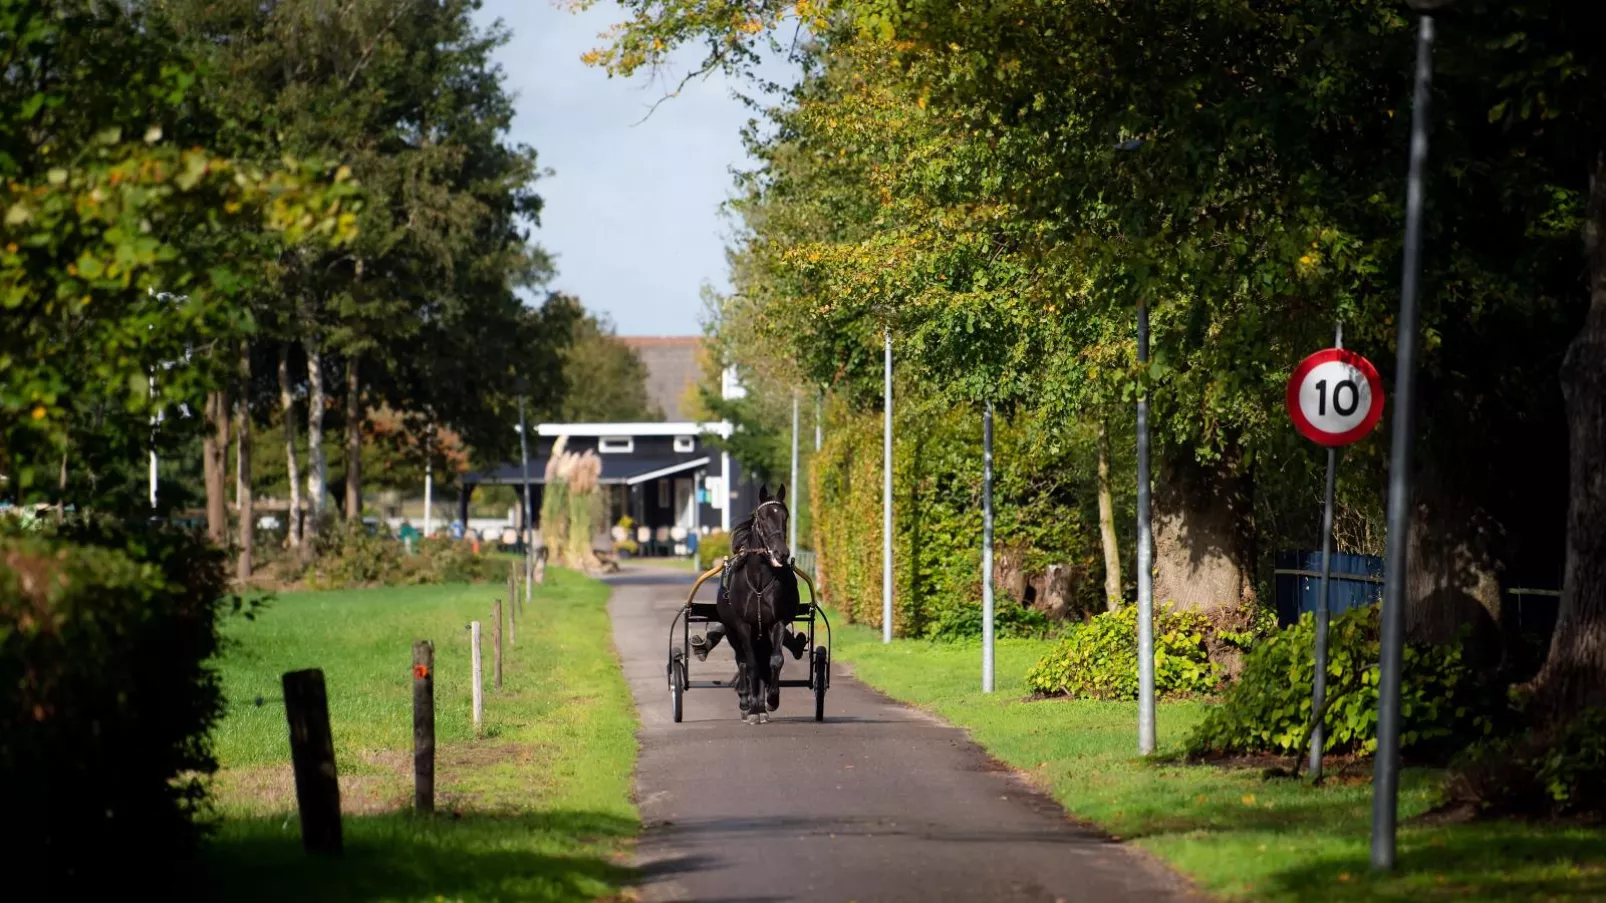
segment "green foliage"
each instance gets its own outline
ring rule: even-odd
[[[1095,699],[1136,699],[1138,691],[1137,606],[1124,606],[1068,628],[1066,638],[1027,673],[1027,685],[1036,693]],[[1213,693],[1223,679],[1219,667],[1209,660],[1205,645],[1211,622],[1200,613],[1161,611],[1154,616],[1155,690],[1161,696],[1185,697]]]
[[[454,583],[496,582],[507,578],[507,561],[484,550],[475,553],[472,543],[441,537],[422,538],[416,542],[413,553],[409,554],[405,544],[383,530],[370,533],[365,526],[343,521],[320,533],[320,552],[311,568],[303,570],[299,564],[287,563],[286,578],[303,580],[310,588],[333,589],[379,586],[403,586]]]
[[[1606,817],[1606,708],[1597,706],[1559,720],[1558,725],[1492,739],[1475,746],[1455,762],[1451,795],[1490,813]]]
[[[926,630],[928,638],[939,641],[954,641],[975,639],[983,635],[982,605],[971,603],[962,603],[941,609]],[[1042,611],[1007,602],[1003,606],[995,607],[994,620],[995,635],[1000,638],[1038,638],[1046,636],[1054,630],[1054,623]]]
[[[34,879],[65,890],[98,876],[142,887],[153,871],[193,846],[200,834],[195,818],[205,798],[202,777],[214,769],[207,734],[222,712],[221,690],[210,664],[220,647],[218,628],[227,586],[221,555],[193,536],[176,531],[98,522],[51,527],[30,536],[0,535],[0,779],[8,789],[10,809],[27,829],[11,832],[8,853],[27,865]]]
[[[1295,625],[1258,642],[1246,658],[1243,671],[1226,693],[1224,699],[1188,737],[1185,748],[1194,756],[1239,753],[1294,753],[1300,750],[1312,717],[1311,690],[1314,674],[1314,617],[1308,614]],[[1490,734],[1497,726],[1502,704],[1500,693],[1463,661],[1461,647],[1407,644],[1403,657],[1401,749],[1425,755],[1438,755]],[[1325,740],[1328,753],[1370,753],[1376,750],[1380,610],[1376,605],[1349,610],[1330,622]]]
[[[699,538],[697,549],[697,567],[704,572],[731,554],[731,543],[730,534],[722,531],[716,531]]]
[[[908,636],[969,636],[978,631],[981,594],[981,417],[964,418],[912,390],[897,397],[894,436],[894,614],[897,633]],[[816,499],[813,541],[818,557],[822,593],[851,620],[879,626],[881,618],[882,418],[878,413],[850,414],[832,405],[824,443],[810,468],[809,497]],[[1100,572],[1096,517],[1083,513],[1094,501],[1085,490],[1091,468],[1077,468],[1075,453],[1056,454],[1037,447],[1031,430],[999,415],[995,427],[995,483],[996,533],[1007,540],[1028,572],[1040,573],[1051,563],[1067,564],[1072,574],[1073,609],[1103,609],[1102,592],[1092,575]],[[1028,635],[1038,633],[1045,620],[1000,594],[997,609],[1002,624]]]

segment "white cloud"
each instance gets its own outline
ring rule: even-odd
[[[732,84],[721,76],[695,81],[642,121],[650,107],[672,86],[645,77],[624,81],[581,63],[579,55],[599,44],[598,34],[620,17],[620,10],[606,3],[578,15],[537,0],[488,0],[477,16],[485,25],[500,18],[511,31],[511,40],[496,53],[509,89],[517,95],[512,139],[536,148],[542,165],[555,173],[537,186],[546,203],[536,240],[557,256],[558,276],[551,287],[574,294],[591,309],[611,315],[622,335],[696,334],[702,283],[728,286],[723,242],[729,225],[719,218],[719,205],[730,196],[732,168],[749,166],[739,134],[753,112],[732,95]]]

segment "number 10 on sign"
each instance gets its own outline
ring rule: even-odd
[[[1287,386],[1287,409],[1296,428],[1303,436],[1323,446],[1338,447],[1358,441],[1373,429],[1380,420],[1383,409],[1383,392],[1380,379],[1373,365],[1362,356],[1339,348],[1330,348],[1309,356],[1296,367]]]

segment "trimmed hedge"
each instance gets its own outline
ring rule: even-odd
[[[193,848],[202,831],[195,817],[205,795],[200,777],[215,769],[206,739],[224,704],[217,675],[207,663],[220,651],[218,623],[228,591],[223,556],[196,537],[169,529],[96,523],[71,525],[41,536],[0,535],[0,781],[7,789],[7,820],[15,830],[6,853],[33,877],[61,887],[110,880],[131,889]]]
[[[981,420],[920,396],[912,390],[904,392],[894,415],[894,628],[897,635],[949,639],[980,635],[981,561]],[[851,622],[880,626],[882,615],[882,415],[876,412],[846,413],[832,404],[824,443],[809,469],[818,583],[825,598]],[[1024,430],[1000,416],[995,427],[995,532],[1001,548],[1007,543],[1023,550],[1023,566],[1035,573],[1054,562],[1070,565],[1078,608],[1104,608],[1095,497],[1089,492],[1091,467],[1079,467],[1071,451],[1053,452],[1034,444]],[[1047,620],[1000,595],[998,609],[1000,628],[1021,635],[1040,635]]]
[[[1130,604],[1070,627],[1064,640],[1027,673],[1027,687],[1041,694],[1109,700],[1135,700],[1138,694],[1137,607]],[[1154,617],[1155,685],[1158,696],[1191,696],[1211,693],[1219,688],[1223,676],[1220,668],[1209,660],[1206,642],[1211,628],[1208,618],[1197,612],[1157,611]]]

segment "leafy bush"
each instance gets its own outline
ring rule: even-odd
[[[1584,711],[1560,727],[1530,731],[1477,744],[1454,764],[1451,795],[1460,801],[1471,802],[1486,811],[1508,814],[1606,816],[1606,707],[1596,707]]]
[[[1257,643],[1246,658],[1244,670],[1226,694],[1222,704],[1210,712],[1185,741],[1186,752],[1194,756],[1235,753],[1295,753],[1302,745],[1312,716],[1311,691],[1314,675],[1314,618],[1307,614],[1296,624]],[[1476,738],[1487,736],[1494,728],[1501,695],[1463,662],[1460,647],[1407,644],[1403,656],[1401,749],[1422,754],[1443,753]],[[1370,753],[1375,750],[1380,646],[1380,609],[1374,605],[1353,609],[1332,619],[1329,630],[1327,708],[1325,719],[1325,750],[1334,753]]]
[[[344,523],[325,531],[319,556],[306,578],[308,583],[319,588],[333,588],[501,581],[506,578],[508,561],[493,555],[475,552],[472,543],[443,537],[432,537],[419,540],[413,553],[409,555],[406,546],[385,532],[370,534],[361,525]]]
[[[717,531],[699,538],[697,550],[697,565],[700,570],[707,570],[731,553],[731,539],[728,533]]]
[[[1135,699],[1138,693],[1137,606],[1125,606],[1096,616],[1084,623],[1071,625],[1064,640],[1028,672],[1027,685],[1037,693],[1099,699]],[[1211,627],[1207,618],[1198,612],[1162,612],[1155,613],[1155,679],[1157,695],[1184,696],[1215,692],[1222,680],[1220,669],[1209,661],[1205,644]]]
[[[207,664],[219,650],[218,622],[228,585],[222,555],[198,538],[175,530],[106,523],[76,523],[30,536],[0,535],[0,782],[7,788],[8,817],[15,827],[6,853],[43,884],[79,884],[113,876],[125,886],[139,886],[141,876],[126,869],[156,869],[193,847],[201,831],[194,818],[205,792],[199,777],[216,769],[206,739],[223,706],[218,677]]]
[[[956,641],[976,638],[982,636],[982,606],[973,602],[942,608],[927,629],[927,637],[939,641]],[[1002,638],[1039,638],[1049,635],[1055,625],[1042,611],[1007,602],[995,607],[994,620],[996,635]]]

